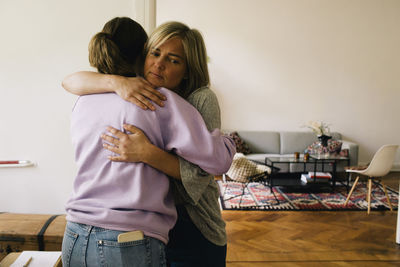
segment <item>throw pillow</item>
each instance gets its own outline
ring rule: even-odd
[[[236,131],[234,132],[229,133],[229,135],[233,140],[235,142],[236,148],[237,153],[250,154],[251,152],[250,148],[248,146],[240,137]]]
[[[349,157],[349,149],[343,149],[339,152],[339,156],[344,157]]]
[[[233,180],[244,183],[249,181],[249,177],[266,172],[271,173],[271,169],[268,167],[264,165],[257,164],[249,160],[241,153],[236,153],[233,159],[232,165],[226,174]]]

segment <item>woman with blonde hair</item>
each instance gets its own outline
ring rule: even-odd
[[[131,78],[87,72],[78,72],[67,77],[63,83],[64,88],[70,92],[79,95],[93,93],[115,92],[125,99],[136,104],[144,109],[155,109],[150,100],[162,106],[170,101],[162,102],[163,96],[154,88],[167,87],[182,96],[200,112],[209,130],[221,128],[220,111],[216,95],[209,88],[209,79],[206,49],[202,36],[198,31],[178,22],[167,22],[154,30],[145,47],[145,60],[143,74],[143,78]],[[167,259],[171,266],[225,266],[226,250],[226,240],[225,224],[222,218],[218,202],[218,188],[213,175],[206,172],[196,165],[180,157],[173,154],[174,160],[170,161],[162,160],[148,160],[148,158],[164,158],[154,151],[143,132],[133,126],[126,126],[125,129],[133,134],[126,134],[113,128],[108,129],[114,137],[105,134],[103,138],[111,144],[104,147],[119,156],[110,157],[110,161],[139,162],[144,162],[172,177],[171,181],[178,217],[176,225],[169,233],[170,240],[167,246]],[[178,81],[179,85],[173,88],[168,86]],[[171,153],[164,151],[165,158]],[[199,152],[205,148],[198,147]]]

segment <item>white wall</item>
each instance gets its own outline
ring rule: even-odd
[[[331,130],[341,132],[346,139],[356,142],[360,145],[360,162],[368,162],[374,153],[381,145],[391,143],[400,144],[400,51],[400,1],[396,0],[204,0],[158,0],[157,5],[157,24],[171,20],[178,20],[198,29],[203,33],[211,60],[210,65],[212,87],[217,93],[222,109],[223,127],[227,129],[270,130],[285,130],[290,131],[307,130],[299,126],[310,120],[320,120],[331,124]],[[397,164],[400,165],[400,151],[398,151]]]
[[[134,16],[134,5],[141,7],[141,1],[123,0],[114,1],[100,0],[64,0],[60,1],[48,0],[1,0],[0,5],[0,25],[2,25],[0,51],[0,160],[19,159],[34,160],[38,166],[29,168],[0,168],[0,211],[46,213],[64,213],[64,204],[68,198],[76,169],[73,159],[73,153],[69,132],[69,120],[70,112],[76,97],[65,92],[61,87],[61,80],[68,74],[78,70],[89,69],[87,48],[90,38],[103,27],[104,23],[115,16]]]
[[[360,161],[367,161],[375,150],[383,143],[400,143],[399,107],[397,103],[400,96],[400,58],[399,49],[400,1],[376,0],[313,0],[217,0],[158,0],[156,6],[157,24],[169,20],[180,20],[200,29],[204,34],[211,60],[210,67],[213,87],[219,97],[222,109],[224,128],[262,130],[301,130],[300,125],[309,120],[323,120],[332,124],[332,130],[342,132],[345,137],[360,144]],[[152,22],[147,15],[155,5],[145,0],[82,0],[1,0],[0,5],[0,22],[2,26],[0,48],[0,160],[25,159],[36,161],[37,166],[30,168],[0,168],[0,211],[46,213],[63,213],[65,203],[71,190],[75,167],[69,133],[69,116],[75,97],[64,92],[60,85],[64,76],[74,71],[88,69],[87,45],[92,35],[101,29],[105,22],[115,16],[132,16],[151,29]]]

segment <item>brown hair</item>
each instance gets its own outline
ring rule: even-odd
[[[98,72],[108,74],[113,74],[125,76],[134,76],[138,73],[143,61],[142,54],[145,42],[147,41],[147,35],[142,26],[130,18],[124,17],[116,17],[105,24],[102,31],[93,36],[89,44],[89,61],[91,66],[97,68]]]
[[[183,44],[187,68],[186,73],[186,77],[181,82],[179,86],[179,90],[177,93],[186,98],[194,91],[198,88],[209,85],[210,81],[207,63],[207,54],[205,44],[201,33],[195,29],[191,29],[183,23],[172,21],[173,22],[168,22],[161,25],[154,30],[145,46],[145,55],[154,48],[157,48],[165,42],[173,37],[179,37],[182,41]]]

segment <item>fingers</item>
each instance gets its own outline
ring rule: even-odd
[[[115,136],[118,138],[116,139],[122,139],[127,137],[128,136],[124,133],[110,126],[109,126],[106,128],[108,132],[109,132]]]
[[[127,100],[141,107],[142,107],[142,104],[149,108],[149,109],[154,110],[155,110],[155,108],[149,100],[150,100],[158,105],[158,106],[163,107],[164,105],[163,101],[167,100],[165,96],[157,90],[147,81],[143,78],[142,77],[138,78],[133,78],[136,80],[131,80],[132,82],[135,81],[136,85],[136,90],[130,90],[130,92],[129,96]],[[133,98],[142,103],[140,104],[138,104]],[[139,86],[137,85],[140,84]]]
[[[127,97],[126,100],[138,106],[144,110],[151,109],[151,110],[155,110],[154,105],[153,107],[149,101],[147,101],[148,103],[146,104],[139,100],[135,97]],[[153,108],[153,109],[151,108],[152,106]]]
[[[162,107],[164,106],[164,102],[162,102],[166,100],[166,97],[161,93],[157,90],[149,86],[145,86],[145,90],[142,92],[145,97],[149,99],[155,103],[159,106]]]
[[[163,108],[164,104],[163,100],[166,100],[165,96],[160,93],[159,91],[148,86],[143,88],[146,90],[142,90],[139,92],[137,92],[128,97],[128,101],[132,102],[136,100],[147,107],[152,110],[156,110],[152,102],[156,103],[159,106]]]
[[[140,94],[136,94],[133,96],[128,96],[126,100],[138,106],[144,110],[150,109],[150,110],[154,111],[155,109],[154,105],[150,102],[147,98]]]
[[[101,138],[109,143],[115,145],[113,146],[118,147],[122,141],[123,143],[127,138],[127,134],[124,133],[110,126],[109,126],[106,128],[108,132],[109,132],[116,137],[114,137],[106,134],[102,134],[101,137]]]
[[[128,159],[125,153],[124,154],[120,147],[119,148],[120,141],[119,139],[102,133],[101,138],[104,140],[110,143],[110,144],[107,143],[103,143],[103,148],[104,148],[116,154],[119,154],[116,156],[108,156],[108,159],[112,161],[121,162],[127,162]],[[107,131],[118,137],[123,138],[127,135],[126,134],[114,128],[109,126],[108,128],[107,126]],[[134,131],[136,127],[129,125],[131,130]]]
[[[119,162],[127,162],[123,157],[119,156],[109,156],[108,159],[112,161]]]
[[[108,135],[104,134],[103,135],[102,133],[101,138],[109,143],[113,144],[113,145],[117,146],[119,145],[119,141],[118,139]],[[103,145],[104,147],[104,144]]]
[[[108,144],[104,143],[102,147],[116,154],[120,154],[116,156],[108,156],[108,159],[112,161],[125,162],[127,162],[127,158],[126,155],[121,155],[120,156],[121,152],[118,147],[112,146]]]
[[[132,133],[141,132],[142,132],[140,129],[132,125],[128,124],[124,124],[123,126],[125,130],[126,130]]]
[[[157,99],[165,101],[166,100],[167,100],[166,96],[160,92],[161,91],[155,89],[150,83],[145,80],[144,81],[145,85],[144,86],[145,89],[149,92],[156,97],[154,100],[158,100]],[[149,98],[151,98],[150,95]]]
[[[103,148],[104,148],[108,150],[117,154],[121,153],[120,152],[118,148],[119,147],[112,146],[108,144],[104,143],[103,144]]]

